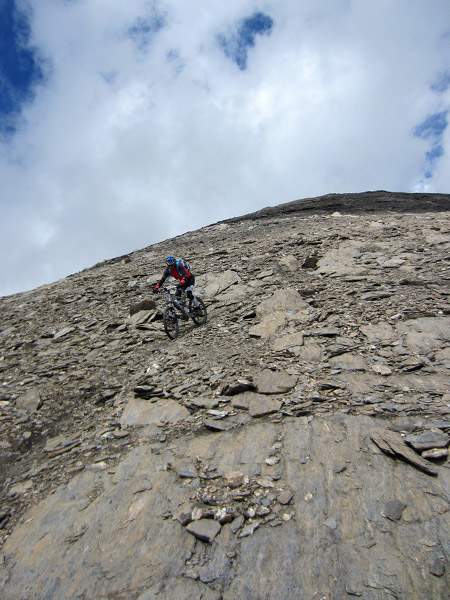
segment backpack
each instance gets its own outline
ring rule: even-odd
[[[176,261],[176,266],[179,273],[180,271],[179,266],[177,266],[181,263],[191,274],[191,268],[189,264],[186,260],[177,258]]]

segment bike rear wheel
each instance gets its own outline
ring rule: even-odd
[[[207,312],[206,307],[204,303],[201,299],[197,297],[198,307],[192,306],[193,313],[192,318],[196,325],[201,325],[207,322]]]
[[[170,339],[175,339],[178,335],[179,330],[178,317],[174,308],[169,306],[164,309],[163,318],[164,328],[167,334]]]

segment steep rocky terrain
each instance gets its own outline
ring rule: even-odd
[[[299,200],[210,226],[101,264],[36,290],[0,299],[0,486],[0,598],[5,599],[242,599],[442,599],[450,597],[450,546],[450,196],[373,192]],[[197,276],[197,290],[208,306],[208,324],[199,327],[182,321],[177,341],[166,337],[160,317],[166,298],[151,294],[152,284],[160,277],[167,253],[188,258]]]

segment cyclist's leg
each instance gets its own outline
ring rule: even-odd
[[[176,290],[175,297],[177,301],[180,301],[182,297],[183,291],[185,290],[185,286],[183,284],[179,283],[176,288]]]
[[[194,303],[194,306],[197,307],[198,303],[196,299],[193,294],[194,287],[195,283],[195,278],[192,274],[191,276],[186,283],[186,293],[187,297],[189,300],[189,310],[193,309],[192,308],[192,303]]]

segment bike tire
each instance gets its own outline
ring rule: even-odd
[[[197,297],[198,306],[197,307],[193,307],[193,310],[195,310],[195,314],[192,315],[192,319],[196,325],[201,325],[207,322],[207,312],[206,307],[204,303],[201,299]]]
[[[172,307],[166,307],[163,314],[163,318],[164,328],[167,335],[170,339],[175,339],[178,335],[179,330],[178,317],[174,308]]]

